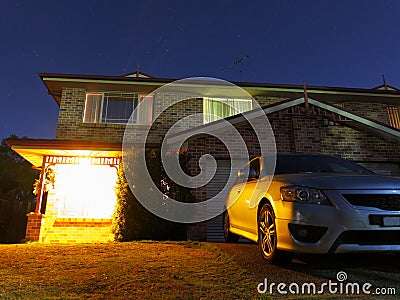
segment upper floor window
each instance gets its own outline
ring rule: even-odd
[[[133,112],[132,123],[135,124],[151,124],[153,115],[153,101],[152,96],[148,96],[146,101],[142,103],[137,111],[135,110],[139,103],[145,99],[147,95],[134,93],[125,93],[106,92],[102,93],[87,93],[86,95],[85,108],[83,120],[84,123],[104,123],[127,124]]]
[[[213,98],[203,98],[203,106],[204,124],[209,123],[217,120],[248,111],[252,109],[252,99],[235,99]]]
[[[400,128],[400,123],[399,110],[397,106],[388,106],[387,108],[389,121],[391,126],[398,129]]]

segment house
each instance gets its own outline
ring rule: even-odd
[[[241,151],[229,152],[221,139],[205,133],[233,126],[241,136],[248,150],[247,157],[260,154],[260,143],[250,123],[261,116],[252,116],[255,104],[259,105],[263,115],[268,117],[278,152],[305,153],[321,153],[350,158],[378,172],[389,174],[400,175],[399,127],[400,121],[398,106],[400,99],[400,91],[386,84],[370,89],[273,84],[241,82],[235,84],[247,92],[238,97],[229,94],[230,90],[218,89],[218,93],[210,93],[208,87],[201,93],[193,92],[193,88],[202,83],[195,79],[177,83],[182,89],[161,89],[175,81],[167,78],[156,78],[138,72],[121,76],[104,76],[43,73],[39,74],[49,93],[60,107],[55,140],[33,139],[7,142],[11,148],[41,170],[36,210],[28,215],[26,239],[43,242],[102,242],[111,240],[111,218],[116,199],[113,190],[116,179],[116,173],[122,153],[122,141],[127,135],[132,142],[142,143],[145,137],[146,147],[160,147],[163,142],[174,147],[176,141],[185,141],[178,146],[186,148],[192,158],[190,164],[192,174],[200,174],[202,166],[207,170],[213,169],[207,164],[198,163],[203,154],[212,154],[217,167],[216,175],[204,185],[192,189],[197,201],[201,202],[217,195],[222,200],[226,194],[220,192],[227,183],[233,168],[231,160],[246,161]],[[222,236],[221,219],[217,214],[212,220],[188,224],[188,238],[200,240],[220,240]],[[210,211],[222,209],[218,207],[208,207]],[[198,113],[200,117],[190,118]]]

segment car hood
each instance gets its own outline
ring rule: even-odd
[[[295,174],[275,175],[273,180],[283,182],[292,185],[299,185],[322,189],[344,189],[348,190],[355,189],[400,189],[400,177],[385,176],[372,174],[370,175],[354,175],[331,173],[327,174],[321,173],[314,173],[310,174]]]

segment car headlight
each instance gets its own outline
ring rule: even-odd
[[[331,205],[329,200],[322,191],[318,189],[305,187],[301,186],[284,186],[280,188],[282,200],[287,201],[306,203],[313,204],[327,205]]]

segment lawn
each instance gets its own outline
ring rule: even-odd
[[[53,245],[33,243],[14,245],[0,245],[0,299],[146,299],[235,299],[254,298],[256,294],[254,278],[244,271],[228,256],[222,253],[219,249],[208,244],[191,242],[175,243],[140,242],[125,243]]]

